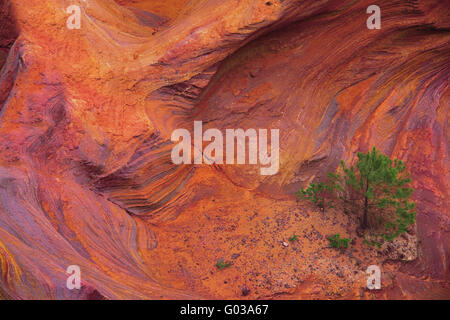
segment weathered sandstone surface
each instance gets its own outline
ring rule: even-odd
[[[305,299],[320,298],[450,298],[449,126],[450,10],[446,0],[380,0],[382,29],[368,31],[366,9],[374,1],[232,0],[119,0],[26,0],[1,0],[0,9],[0,297],[29,299],[46,298],[70,299],[265,298]],[[380,251],[366,246],[356,235],[356,218],[336,209],[322,213],[305,202],[296,200],[293,192],[336,168],[340,159],[351,162],[359,151],[366,151],[374,146],[390,156],[404,160],[412,174],[417,210],[417,258],[412,261],[393,260]],[[205,128],[280,129],[280,170],[276,175],[262,176],[257,165],[174,165],[171,160],[171,133],[178,128],[192,129],[194,120],[203,120]],[[365,289],[367,265],[380,264],[383,272],[383,289],[375,294]],[[355,239],[350,249],[342,253],[327,247],[326,235],[338,233]],[[79,265],[82,271],[82,290],[66,289],[67,266]],[[68,30],[66,8],[73,4],[81,6],[81,29]],[[231,267],[221,271],[214,266],[220,258],[233,262]],[[283,245],[295,232],[300,241]]]

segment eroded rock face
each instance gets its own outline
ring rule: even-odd
[[[0,82],[0,236],[1,296],[17,298],[272,298],[390,298],[449,297],[449,173],[448,146],[450,38],[447,7],[443,1],[381,1],[382,30],[368,30],[366,25],[368,1],[212,1],[102,1],[30,0],[26,7],[14,0],[4,2],[1,17],[13,15],[18,36],[3,67]],[[418,258],[406,264],[391,263],[357,239],[352,250],[342,255],[328,248],[325,235],[340,232],[356,238],[355,219],[335,210],[325,215],[295,200],[293,192],[336,168],[339,160],[352,161],[358,151],[366,151],[374,145],[386,154],[404,160],[412,172],[417,204]],[[171,134],[177,127],[192,130],[194,120],[204,121],[204,128],[260,128],[280,130],[280,171],[274,176],[262,176],[257,165],[173,165]],[[364,291],[366,266],[377,263],[383,266],[388,287],[376,295]],[[78,265],[82,268],[84,291],[75,293],[66,288],[67,266]],[[66,29],[66,6],[77,3],[81,8],[81,30]],[[233,260],[232,268],[219,273],[214,266],[221,257]],[[299,243],[282,246],[294,232],[300,235]],[[3,39],[16,39],[13,30]]]
[[[3,1],[0,8],[0,19],[1,23],[0,36],[0,68],[2,67],[6,60],[9,51],[12,45],[17,37],[17,32],[15,22],[13,18],[13,11],[11,3],[8,1]]]

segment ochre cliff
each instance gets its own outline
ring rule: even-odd
[[[230,0],[117,0],[27,0],[3,0],[0,6],[0,65],[0,202],[0,298],[121,299],[281,298],[286,299],[345,298],[357,299],[450,298],[449,146],[450,9],[445,0],[379,0],[383,22],[380,30],[368,30],[366,9],[374,1]],[[351,163],[358,152],[376,147],[389,156],[404,160],[412,174],[417,213],[416,229],[418,256],[412,261],[387,259],[383,252],[366,246],[356,234],[356,218],[336,209],[323,213],[295,197],[295,191],[336,168],[341,158]],[[260,175],[259,165],[173,165],[171,134],[177,127],[191,130],[195,120],[203,121],[205,128],[280,129],[280,170],[273,176]],[[375,293],[365,289],[367,265],[382,265],[383,289]],[[356,240],[344,254],[327,247],[327,234],[340,233]],[[82,269],[82,290],[66,289],[66,268],[74,264]],[[67,29],[67,7],[74,4],[81,6],[81,29]],[[214,266],[220,258],[233,262],[231,267],[220,271]],[[299,234],[299,241],[283,245],[293,233]]]

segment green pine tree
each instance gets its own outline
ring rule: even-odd
[[[409,200],[413,190],[410,186],[411,179],[406,171],[406,167],[402,161],[398,160],[392,160],[388,157],[382,154],[374,147],[373,150],[367,153],[358,153],[358,160],[355,166],[347,167],[342,160],[341,165],[344,172],[344,177],[345,183],[351,190],[352,200],[362,200],[362,207],[363,215],[361,221],[361,228],[365,229],[369,227],[369,214],[378,215],[378,220],[384,222],[386,231],[383,235],[386,240],[391,240],[407,230],[407,227],[415,222],[415,204]]]
[[[363,153],[358,153],[358,159],[355,166],[347,167],[343,161],[340,162],[343,172],[328,173],[326,181],[322,182],[311,183],[307,189],[302,189],[296,193],[298,197],[309,200],[323,210],[326,206],[333,207],[334,202],[345,204],[344,208],[351,204],[358,212],[362,212],[361,223],[361,229],[375,228],[377,223],[385,227],[381,235],[384,239],[390,241],[399,235],[407,231],[408,226],[415,223],[415,204],[410,200],[413,190],[410,186],[411,179],[404,163],[399,160],[393,160],[382,154],[374,147],[371,152]]]

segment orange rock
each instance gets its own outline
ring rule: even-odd
[[[35,299],[51,298],[106,299],[141,298],[263,298],[325,299],[449,298],[449,195],[448,126],[449,110],[448,69],[450,50],[444,1],[401,1],[393,7],[388,0],[378,1],[382,11],[382,30],[367,30],[365,10],[371,1],[255,1],[173,0],[169,1],[123,0],[117,4],[98,0],[81,1],[81,30],[67,29],[66,0],[29,0],[26,7],[18,0],[8,0],[0,8],[0,19],[15,22],[1,33],[0,126],[0,297]],[[417,204],[417,231],[420,242],[419,260],[409,263],[388,263],[357,237],[354,218],[334,209],[323,213],[296,199],[293,192],[337,167],[339,160],[352,161],[357,153],[375,146],[386,154],[404,160],[412,174]],[[274,176],[261,176],[258,165],[174,165],[171,160],[171,133],[178,128],[192,129],[193,120],[203,120],[205,128],[253,128],[280,129],[280,171]],[[367,265],[379,264],[398,280],[389,279],[382,292],[372,293],[365,289]],[[352,249],[343,254],[327,248],[326,234],[337,233],[356,239]],[[76,292],[66,289],[67,266],[78,265],[82,271],[82,290]],[[214,266],[220,258],[234,263],[221,271]],[[293,233],[299,235],[299,241],[280,246]]]

